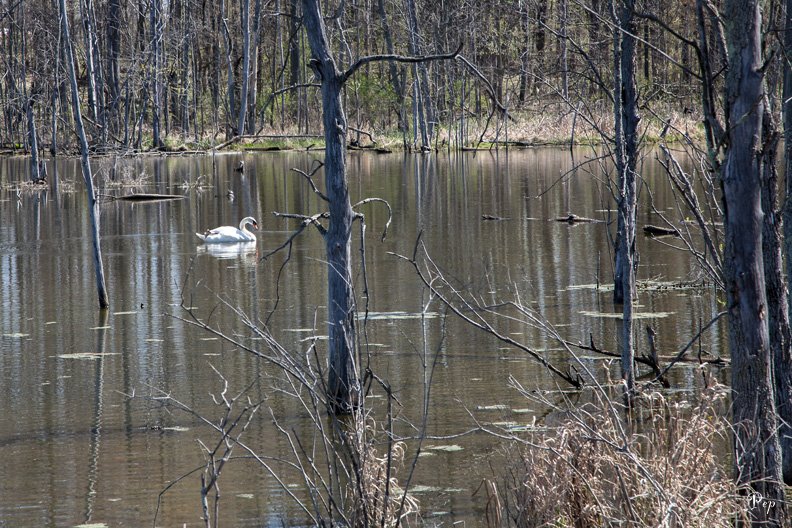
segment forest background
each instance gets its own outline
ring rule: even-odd
[[[328,156],[337,155],[328,126],[328,89],[340,95],[348,120],[335,113],[344,149],[389,143],[420,151],[545,142],[591,142],[607,146],[615,168],[613,189],[620,216],[614,238],[615,302],[625,305],[622,368],[629,402],[634,386],[630,319],[637,261],[634,251],[636,169],[642,140],[680,141],[698,155],[722,193],[723,245],[713,245],[712,222],[698,221],[707,247],[701,258],[726,293],[732,366],[732,423],[738,495],[749,497],[748,518],[754,525],[786,526],[789,522],[782,473],[790,481],[792,386],[788,309],[782,266],[782,244],[790,264],[790,236],[781,241],[779,217],[791,212],[778,206],[776,149],[780,138],[776,123],[791,123],[792,80],[787,51],[792,49],[790,7],[777,2],[624,2],[549,0],[530,2],[342,2],[319,9],[316,2],[150,0],[134,2],[81,0],[73,4],[7,0],[3,7],[0,41],[5,69],[0,96],[3,112],[0,144],[7,149],[30,154],[30,182],[46,182],[41,153],[74,153],[77,131],[86,168],[88,154],[205,150],[253,140],[306,140],[312,145],[324,135]],[[343,160],[337,169],[327,162],[327,182],[346,180]],[[350,223],[354,217],[347,202],[338,210]],[[336,200],[330,195],[330,226],[334,226]],[[679,188],[684,199],[691,199],[690,189]]]
[[[332,18],[327,25],[338,45],[337,60],[342,71],[359,57],[386,54],[418,56],[448,53],[465,44],[458,60],[405,65],[390,61],[371,62],[363,66],[343,90],[354,144],[377,142],[419,149],[514,141],[528,143],[600,139],[590,125],[612,131],[613,35],[611,5],[606,1],[436,2],[374,0],[369,2],[343,1],[326,7]],[[162,148],[194,150],[217,145],[236,136],[321,136],[319,83],[310,67],[311,53],[301,25],[300,0],[105,1],[81,0],[68,9],[78,78],[91,148],[96,152],[143,150]],[[54,2],[29,0],[4,3],[0,41],[5,59],[1,93],[3,113],[0,145],[29,153],[34,129],[37,144],[53,153],[75,151],[76,138],[64,58],[63,36]],[[637,70],[646,125],[655,138],[662,133],[696,133],[700,87],[692,71],[697,69],[695,52],[676,37],[695,38],[697,19],[679,2],[650,2],[640,8],[652,17],[661,15],[664,28],[644,17],[638,25]],[[725,49],[716,45],[714,51],[725,62]]]

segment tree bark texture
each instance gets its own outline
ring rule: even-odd
[[[351,263],[351,232],[354,215],[349,196],[346,169],[346,152],[347,124],[342,103],[342,93],[345,77],[337,68],[334,60],[318,0],[303,0],[303,11],[305,28],[312,53],[311,65],[316,75],[320,77],[323,108],[323,122],[326,146],[325,155],[325,183],[330,212],[329,228],[325,236],[328,278],[329,367],[328,374],[328,391],[330,410],[336,413],[349,413],[359,405],[360,390],[354,320],[355,308]]]
[[[783,69],[783,111],[785,182],[785,196],[783,213],[783,251],[786,261],[787,314],[792,313],[792,297],[789,293],[792,279],[792,68],[789,61],[785,59]],[[783,457],[783,476],[786,483],[792,485],[792,432],[790,428],[792,420],[789,416],[792,411],[792,401],[788,400],[782,403],[776,398],[780,418],[786,421],[782,426],[779,433]],[[789,57],[792,52],[792,0],[786,0],[783,39],[785,51],[785,56]],[[778,362],[775,366],[776,384],[776,392],[786,392],[779,382],[779,377],[785,376],[786,381],[792,379],[792,372],[779,372]],[[785,365],[782,360],[781,365]]]
[[[753,526],[790,526],[781,479],[781,455],[778,437],[771,354],[768,326],[768,311],[762,255],[763,214],[761,204],[761,129],[764,106],[763,75],[761,71],[761,17],[758,0],[745,1],[727,0],[725,4],[725,18],[729,65],[726,83],[726,101],[729,121],[727,155],[722,171],[723,198],[725,215],[725,272],[731,358],[735,464],[737,482],[753,492],[760,499],[751,502],[750,516]]]
[[[633,365],[634,361],[632,317],[637,265],[636,240],[637,182],[636,173],[638,153],[638,125],[639,121],[636,79],[635,24],[633,14],[634,7],[632,0],[623,0],[618,17],[616,66],[620,70],[614,96],[617,124],[616,133],[616,166],[618,174],[618,223],[615,252],[614,302],[623,304],[622,348],[622,375],[630,391],[633,387],[634,380]]]
[[[778,190],[777,152],[779,136],[771,113],[766,104],[763,118],[762,185],[762,209],[764,213],[762,240],[766,295],[768,310],[769,339],[773,364],[775,399],[779,422],[778,436],[782,454],[782,474],[785,481],[789,482],[792,478],[792,432],[790,425],[792,421],[792,333],[790,329],[788,309],[788,295],[783,267],[780,211],[777,210]]]

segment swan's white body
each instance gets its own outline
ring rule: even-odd
[[[232,226],[223,226],[208,230],[204,234],[196,233],[196,235],[206,243],[228,243],[255,242],[256,238],[254,234],[247,229],[247,225],[252,225],[254,229],[258,227],[256,220],[251,217],[246,217],[241,221],[238,229]]]

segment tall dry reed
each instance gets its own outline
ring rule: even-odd
[[[508,452],[509,467],[501,482],[490,482],[490,525],[525,527],[591,527],[595,526],[676,527],[730,527],[746,512],[750,496],[740,496],[727,468],[731,433],[724,406],[725,390],[709,389],[687,401],[655,392],[637,398],[635,410],[627,411],[613,400],[595,396],[593,403],[561,409],[556,407],[557,425],[516,438]],[[551,402],[539,397],[545,405]]]

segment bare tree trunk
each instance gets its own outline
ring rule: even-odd
[[[790,521],[781,482],[782,460],[778,438],[771,351],[769,340],[767,304],[762,256],[761,157],[761,130],[764,107],[763,74],[761,70],[761,17],[759,0],[726,0],[724,18],[728,48],[729,68],[726,80],[726,103],[728,111],[728,149],[722,171],[723,198],[725,215],[725,271],[732,373],[732,407],[734,431],[735,466],[738,483],[750,487],[761,500],[752,502],[749,512],[753,526],[787,527]]]
[[[251,70],[249,75],[250,83],[248,90],[248,96],[246,100],[248,107],[247,118],[248,124],[246,129],[248,134],[254,134],[256,127],[256,109],[258,92],[259,56],[261,9],[261,0],[256,0],[254,13],[253,36],[253,42],[251,46]]]
[[[399,130],[403,132],[403,137],[406,137],[405,132],[408,128],[407,116],[405,105],[405,77],[403,69],[398,69],[394,61],[389,61],[389,73],[397,101],[398,109],[398,124]],[[381,20],[383,30],[383,34],[386,45],[386,50],[388,54],[394,54],[394,49],[391,30],[388,21],[383,0],[378,0],[377,10]]]
[[[298,34],[299,24],[299,0],[289,0],[290,4],[290,36],[288,44],[289,76],[289,82],[291,86],[295,86],[300,83],[300,42]],[[297,121],[299,134],[300,119],[299,118],[300,96],[301,91],[297,91],[292,98],[293,102],[291,112],[291,117]]]
[[[31,158],[30,163],[32,182],[38,182],[41,178],[40,171],[41,165],[39,158],[37,134],[34,111],[33,108],[32,101],[28,99],[27,108],[27,118],[29,134],[29,143],[31,151]]]
[[[59,0],[59,8],[65,48],[66,63],[70,82],[76,124],[81,146],[83,176],[85,181],[88,194],[90,211],[94,264],[100,309],[109,309],[109,299],[106,287],[101,253],[99,224],[100,220],[100,212],[93,185],[92,176],[86,137],[82,122],[81,110],[71,42],[66,11],[65,0]]]
[[[525,43],[522,49],[523,50],[520,56],[520,77],[519,100],[521,104],[525,102],[527,97],[529,82],[529,76],[528,71],[530,62],[531,46],[531,32],[528,13],[528,5],[525,5],[520,17],[522,26],[522,32],[525,37]]]
[[[162,0],[152,0],[151,5],[150,17],[151,43],[151,67],[152,69],[150,81],[152,85],[152,140],[154,149],[158,149],[162,147],[163,143],[161,136],[160,116],[161,108],[161,76],[160,71],[161,55],[160,15],[162,7]]]
[[[568,84],[568,68],[567,23],[567,19],[568,13],[566,0],[561,0],[561,3],[559,7],[560,13],[560,45],[561,47],[560,62],[562,78],[562,93],[565,99],[569,97]]]
[[[241,79],[241,83],[242,81],[238,118],[236,128],[237,134],[243,134],[245,129],[245,119],[247,111],[247,102],[249,85],[250,65],[250,18],[249,14],[250,0],[240,0],[241,19],[242,23],[243,69]]]
[[[88,82],[88,104],[90,111],[90,118],[96,121],[99,115],[98,104],[98,92],[99,88],[96,82],[96,77],[94,55],[95,50],[93,45],[94,25],[90,0],[83,0],[80,2],[81,16],[84,33],[86,60],[85,61],[86,75]]]
[[[231,39],[225,17],[225,8],[224,1],[220,0],[220,11],[219,22],[222,26],[222,30],[227,66],[227,73],[228,77],[227,82],[227,115],[225,124],[227,128],[226,133],[226,138],[229,139],[235,135],[237,131],[231,130],[234,126],[233,119],[236,113],[235,92],[235,88],[232,59],[231,56]]]
[[[430,129],[432,120],[428,94],[428,81],[424,64],[415,63],[413,68],[414,76],[414,109],[415,121],[413,125],[417,132],[420,132],[421,151],[430,149],[431,141],[431,131]],[[418,27],[418,23],[415,0],[408,0],[409,42],[409,50],[411,55],[415,56],[419,55]]]
[[[107,72],[106,81],[108,88],[110,98],[114,101],[120,96],[120,67],[119,63],[121,34],[120,29],[120,0],[108,0],[107,21]]]
[[[778,194],[777,147],[780,139],[772,115],[766,103],[763,119],[762,184],[762,208],[764,215],[762,242],[766,294],[768,306],[768,315],[769,337],[773,362],[776,407],[779,420],[779,438],[782,454],[782,473],[786,481],[792,477],[789,466],[792,462],[792,393],[792,334],[789,321],[787,292],[783,266],[781,234],[781,215],[777,208]]]
[[[789,293],[792,279],[792,68],[789,61],[785,59],[783,69],[783,104],[785,184],[785,204],[783,210],[783,230],[784,234],[783,251],[786,259],[787,295],[787,314],[792,313],[792,297]],[[786,484],[792,484],[792,416],[792,400],[781,401],[778,397],[779,391],[786,392],[779,381],[792,379],[792,371],[782,372],[779,368],[789,367],[788,363],[776,360],[775,370],[776,382],[776,402],[778,406],[777,411],[783,422],[779,431],[781,448],[783,456],[783,476]],[[786,0],[783,38],[785,50],[785,56],[789,57],[792,52],[792,0]]]
[[[330,410],[337,413],[348,413],[359,405],[360,391],[354,322],[355,308],[351,262],[351,231],[354,215],[349,196],[346,172],[347,123],[342,104],[342,90],[345,80],[343,74],[338,71],[331,50],[318,0],[303,0],[304,23],[313,57],[311,63],[314,70],[321,79],[324,129],[326,146],[325,155],[325,183],[330,212],[330,225],[325,237],[328,268],[328,298],[329,354],[328,389]]]
[[[633,364],[634,360],[632,317],[637,265],[636,240],[636,195],[637,184],[636,171],[638,155],[638,125],[639,121],[635,65],[635,25],[632,12],[634,8],[632,0],[624,0],[618,15],[616,39],[618,43],[615,64],[619,71],[614,97],[617,123],[615,152],[618,181],[617,197],[618,203],[618,224],[615,249],[614,303],[623,303],[622,370],[622,375],[627,384],[628,390],[632,391],[634,380]],[[617,12],[613,6],[614,17]]]

